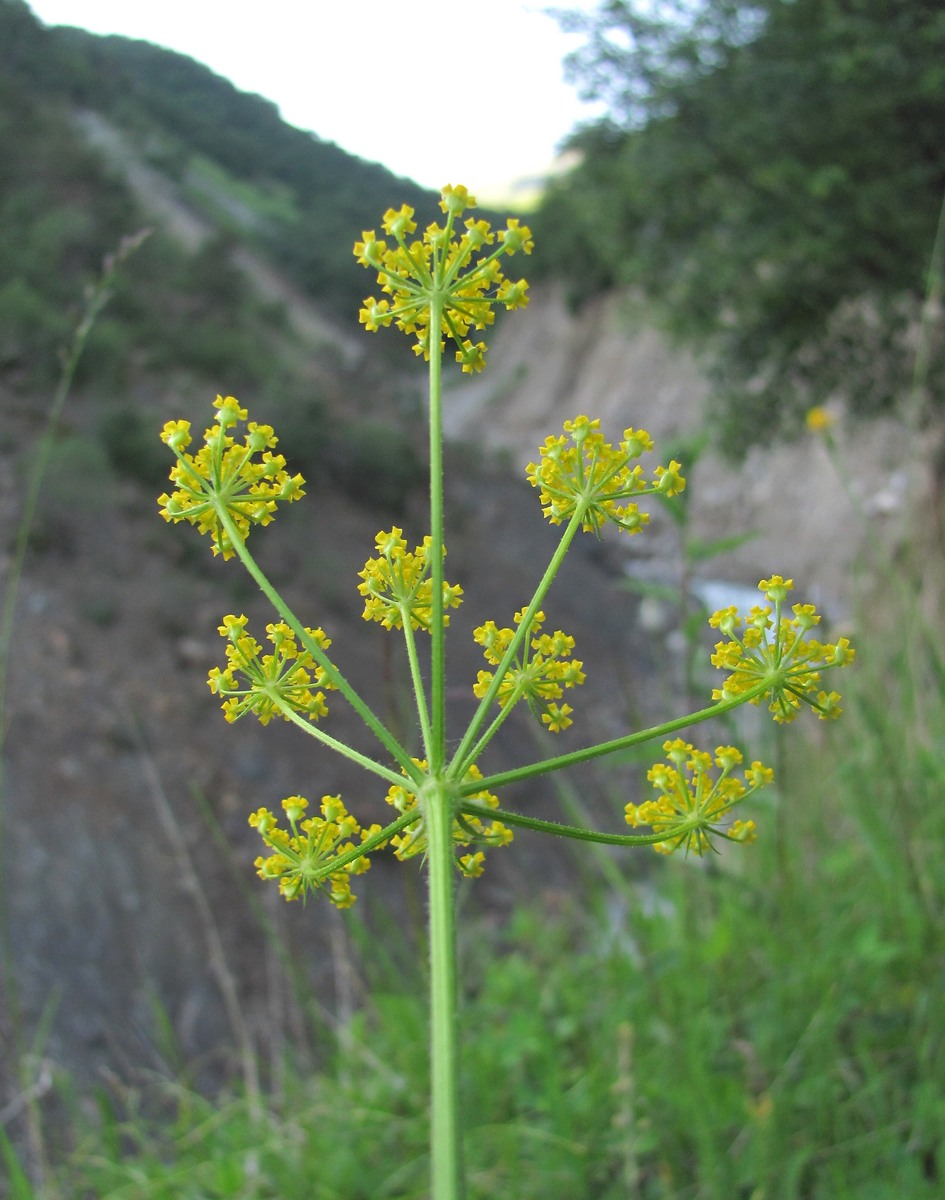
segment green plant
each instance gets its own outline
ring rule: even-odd
[[[608,524],[632,536],[647,526],[639,499],[679,494],[686,485],[678,461],[656,466],[647,476],[638,460],[654,448],[646,431],[626,429],[618,446],[606,442],[597,421],[579,415],[546,441],[528,474],[551,524],[565,527],[544,575],[509,627],[488,619],[474,631],[487,663],[471,689],[479,703],[465,731],[455,738],[446,728],[446,634],[450,610],[462,603],[462,588],[445,580],[441,367],[447,341],[465,373],[484,369],[486,346],[468,335],[491,324],[495,304],[512,310],[527,304],[527,283],[504,276],[504,258],[533,249],[530,231],[513,219],[495,235],[486,221],[463,215],[475,203],[463,187],[446,187],[442,194],[443,224],[431,223],[418,240],[411,207],[387,210],[382,224],[390,244],[370,230],[354,248],[359,263],[375,271],[385,299],[367,298],[360,318],[370,331],[393,324],[415,339],[415,349],[429,364],[430,533],[411,551],[399,527],[380,533],[357,588],[365,598],[364,617],[403,634],[424,758],[413,758],[334,662],[324,630],[303,625],[246,549],[251,526],[271,523],[277,506],[303,497],[302,476],[289,474],[272,427],[252,422],[235,397],[217,397],[214,422],[193,454],[189,421],[168,421],[161,436],[175,456],[171,492],[158,499],[165,521],[187,521],[211,538],[214,554],[239,559],[276,611],[265,652],[242,615],[226,615],[219,629],[226,642],[226,666],[212,670],[209,681],[230,722],[252,713],[264,724],[279,716],[384,781],[397,820],[364,828],[337,795],[322,797],[319,816],[309,816],[307,799],[294,795],[283,802],[284,818],[262,807],[250,816],[268,851],[255,862],[261,877],[275,880],[289,901],[323,890],[338,907],[351,906],[351,878],[369,869],[371,852],[389,845],[401,860],[420,856],[426,861],[429,899],[432,1197],[453,1200],[464,1194],[458,1085],[455,871],[471,879],[481,874],[486,849],[510,843],[514,826],[591,842],[705,853],[715,840],[752,841],[755,822],[731,818],[731,811],[772,780],[772,772],[757,760],[741,770],[742,753],[724,745],[712,755],[673,735],[747,703],[766,704],[777,722],[790,722],[806,704],[824,719],[839,714],[839,695],[822,689],[822,675],[853,660],[849,642],[823,643],[810,636],[820,620],[811,605],[785,606],[791,583],[776,574],[759,585],[766,601],[743,618],[733,607],[714,614],[710,623],[722,635],[712,662],[727,675],[707,707],[650,728],[490,775],[480,765],[495,734],[522,700],[551,734],[573,723],[564,695],[584,682],[582,663],[573,657],[574,639],[562,631],[545,632],[543,607],[564,556],[579,531],[600,535]],[[541,820],[499,807],[495,789],[660,739],[667,758],[649,771],[656,798],[625,807],[627,824],[651,826],[650,833],[610,834]],[[381,748],[377,759],[337,739],[323,727],[332,691],[353,707]],[[429,656],[422,654],[416,633],[429,636]]]

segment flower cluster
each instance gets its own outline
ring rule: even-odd
[[[433,585],[430,577],[432,538],[428,536],[411,554],[400,529],[395,527],[388,533],[378,533],[375,544],[380,556],[368,560],[358,577],[362,580],[357,589],[365,598],[363,619],[376,621],[388,629],[402,628],[406,618],[411,628],[431,630]],[[458,607],[461,602],[462,587],[443,582],[444,626],[450,622],[446,608]]]
[[[224,514],[244,541],[252,525],[268,525],[279,501],[293,502],[304,496],[302,475],[289,476],[284,456],[272,454],[278,440],[271,427],[249,422],[241,445],[230,431],[248,415],[235,398],[217,396],[215,413],[216,423],[205,431],[203,444],[194,456],[186,452],[191,442],[190,423],[184,420],[167,422],[160,437],[175,453],[177,460],[169,475],[176,489],[170,494],[164,493],[158,499],[161,515],[168,522],[185,520],[212,537],[213,552],[229,560],[235,553],[230,531],[226,526]]]
[[[583,662],[571,658],[575,639],[559,630],[552,635],[539,633],[546,616],[540,611],[534,615],[526,638],[522,642],[517,661],[505,673],[496,696],[500,708],[513,705],[521,698],[525,698],[531,709],[552,732],[560,732],[572,724],[570,715],[573,710],[568,704],[557,704],[566,689],[584,683]],[[474,631],[474,640],[482,646],[485,658],[494,665],[499,665],[516,635],[512,628],[498,628],[494,622],[488,621]],[[494,672],[480,671],[473,689],[475,695],[481,699],[487,694],[494,677]],[[526,611],[521,609],[514,617],[516,625],[520,626]]]
[[[554,524],[564,523],[577,511],[582,519],[582,528],[598,535],[606,521],[631,534],[639,532],[650,518],[629,498],[643,494],[677,495],[685,488],[685,481],[680,472],[680,464],[674,460],[666,467],[656,466],[651,483],[645,480],[642,467],[634,461],[643,453],[653,449],[653,441],[645,431],[627,429],[617,448],[606,442],[599,428],[600,420],[580,416],[564,423],[564,435],[548,437],[540,450],[540,462],[528,464],[527,477],[532,486],[539,488],[544,515]]]
[[[805,417],[805,424],[808,431],[813,433],[828,434],[837,423],[836,415],[828,409],[821,406],[815,406],[808,410]]]
[[[350,907],[355,901],[349,877],[366,872],[371,864],[367,854],[353,854],[349,861],[328,869],[339,857],[355,851],[357,845],[352,839],[359,837],[362,844],[382,829],[376,824],[364,830],[347,811],[339,796],[324,796],[321,803],[321,817],[305,817],[308,800],[297,795],[283,800],[282,805],[290,824],[290,831],[280,827],[276,816],[267,808],[260,808],[248,818],[250,825],[256,828],[272,854],[258,857],[254,864],[261,879],[278,879],[280,893],[288,900],[303,898],[310,892],[324,890],[333,904],[340,908]]]
[[[755,838],[755,822],[737,820],[728,825],[722,824],[728,811],[774,779],[773,771],[756,761],[744,772],[744,781],[731,774],[742,761],[742,753],[730,746],[718,747],[714,757],[679,739],[667,741],[662,748],[670,761],[656,764],[649,770],[647,777],[658,793],[658,797],[638,805],[630,803],[625,806],[625,819],[631,827],[647,825],[664,838],[653,846],[658,853],[669,854],[681,847],[700,855],[710,848],[710,835],[738,842],[750,842]],[[713,765],[721,770],[713,780]]]
[[[717,644],[711,661],[716,668],[730,672],[722,687],[713,691],[713,700],[729,700],[757,690],[750,702],[758,704],[765,699],[776,722],[787,723],[795,718],[803,702],[811,706],[820,719],[836,718],[840,713],[840,695],[835,691],[827,692],[820,687],[822,673],[826,670],[847,665],[854,660],[855,652],[843,636],[835,643],[824,643],[805,636],[821,619],[812,605],[794,604],[791,618],[782,615],[782,606],[794,582],[777,575],[758,584],[770,604],[752,607],[747,617],[741,617],[734,606],[715,612],[709,623],[729,639]]]
[[[528,302],[526,281],[506,279],[500,259],[521,250],[529,255],[533,245],[530,229],[509,218],[506,229],[494,234],[487,220],[465,219],[462,232],[455,227],[465,210],[476,205],[465,187],[446,186],[442,192],[440,206],[446,217],[444,224],[430,223],[420,239],[409,240],[417,228],[412,207],[387,210],[381,227],[396,243],[392,247],[372,231],[365,231],[353,250],[360,264],[377,271],[378,284],[389,299],[367,298],[360,312],[360,321],[371,331],[393,324],[416,339],[415,352],[428,361],[433,351],[442,351],[446,337],[457,345],[456,358],[466,374],[482,370],[486,345],[467,338],[470,329],[481,330],[494,321],[493,305],[499,303],[507,309],[523,308]],[[431,313],[434,306],[440,311],[439,328],[431,334]]]
[[[252,711],[264,726],[276,715],[290,721],[290,712],[295,712],[314,722],[328,714],[323,690],[336,686],[328,679],[325,668],[318,664],[310,651],[300,647],[292,630],[284,623],[267,625],[267,636],[273,647],[272,653],[263,655],[261,646],[246,630],[247,616],[226,616],[218,632],[229,640],[226,650],[227,665],[225,669],[213,668],[207,682],[214,693],[224,698],[223,709],[227,721],[232,722]],[[331,640],[319,629],[306,629],[306,634],[319,649],[327,650]],[[240,688],[237,675],[243,676],[249,686]]]
[[[499,821],[484,822],[477,815],[458,813],[453,822],[453,845],[463,848],[475,844],[490,846],[508,845],[513,839],[513,831]],[[406,860],[427,851],[427,836],[423,814],[402,833],[392,836],[391,843],[399,860]],[[402,786],[394,785],[389,790],[385,800],[403,814],[419,804],[418,794]],[[459,856],[455,860],[459,872],[469,878],[479,877],[483,873],[484,853],[479,851]],[[466,800],[494,809],[498,807],[498,798],[488,791],[480,791],[466,797]],[[480,779],[482,773],[473,764],[466,773],[466,781]],[[413,759],[422,770],[427,767],[426,760]]]

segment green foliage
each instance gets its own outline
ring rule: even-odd
[[[350,251],[359,223],[376,222],[378,205],[407,195],[433,212],[432,198],[412,185],[403,185],[384,170],[282,124],[273,105],[238,91],[197,63],[143,43],[94,37],[77,30],[42,28],[20,0],[0,1],[0,377],[23,392],[47,390],[54,384],[60,347],[69,340],[79,299],[123,238],[148,224],[126,184],[88,143],[71,115],[73,103],[99,109],[132,130],[144,156],[173,175],[217,230],[191,254],[171,237],[155,231],[115,279],[107,314],[94,325],[75,382],[90,394],[96,424],[112,467],[126,475],[153,482],[155,446],[141,437],[157,421],[146,403],[133,410],[127,396],[153,395],[167,380],[220,393],[267,394],[289,414],[309,410],[311,365],[281,306],[262,300],[237,257],[247,241],[320,296],[338,300],[353,311],[363,297],[363,280]],[[290,421],[292,456],[318,464],[348,493],[399,513],[418,477],[419,460],[407,443],[392,401],[387,422],[381,414],[390,391],[389,382],[375,379],[373,420],[360,432],[356,421]],[[344,393],[354,385],[337,363],[329,372],[332,407],[352,411]],[[402,450],[395,459],[383,453],[385,439]]]
[[[736,450],[796,429],[805,409],[840,391],[864,415],[891,408],[909,388],[914,354],[913,341],[945,188],[945,68],[945,13],[936,6],[887,0],[855,0],[839,5],[812,0],[704,0],[695,5],[670,0],[659,5],[610,0],[591,16],[571,15],[566,22],[588,39],[571,61],[572,75],[585,93],[607,101],[610,118],[575,138],[584,163],[552,189],[534,226],[541,240],[556,247],[557,258],[545,265],[568,276],[579,296],[613,283],[640,287],[657,303],[670,329],[709,348],[715,377],[715,412],[726,444]],[[939,359],[928,393],[940,396],[945,370]]]
[[[191,156],[186,171],[186,190],[189,200],[199,208],[211,204],[216,218],[223,227],[228,223],[240,228],[256,229],[277,224],[290,226],[299,220],[299,216],[292,192],[285,184],[265,180],[252,182],[236,177],[205,156],[197,154]],[[150,158],[157,166],[165,161],[168,156],[157,153]]]
[[[48,35],[36,20],[24,0],[0,0],[0,45],[5,73],[11,77],[24,78],[37,77],[40,73],[44,55],[48,44]]]
[[[0,1156],[5,1168],[8,1182],[5,1190],[1,1193],[6,1200],[38,1200],[38,1194],[30,1183],[29,1178],[14,1147],[2,1129],[0,1129]]]
[[[279,451],[285,454],[292,472],[298,471],[308,480],[329,479],[341,493],[367,508],[402,516],[411,497],[423,492],[426,482],[426,464],[408,423],[366,418],[344,419],[332,414],[328,401],[320,395],[305,394],[299,387],[294,392],[281,388],[271,404],[272,419],[279,432]]]
[[[146,225],[128,189],[84,142],[60,107],[0,78],[0,258],[0,369],[24,386],[49,387],[56,373],[59,349],[71,329],[76,300],[123,237]],[[285,326],[277,313],[257,300],[245,275],[232,265],[233,243],[224,237],[209,240],[190,257],[167,238],[153,237],[118,282],[108,320],[96,325],[77,382],[94,379],[100,392],[125,390],[133,351],[154,371],[189,370],[221,387],[260,386],[277,372],[272,336]]]

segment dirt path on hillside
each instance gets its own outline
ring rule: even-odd
[[[164,174],[147,164],[132,144],[130,137],[95,112],[84,110],[75,117],[87,139],[120,169],[143,209],[171,236],[190,252],[194,252],[207,239],[219,231],[215,224],[188,204],[178,187]],[[295,333],[316,349],[331,348],[333,355],[340,354],[345,367],[353,367],[359,364],[365,354],[364,344],[325,318],[307,296],[260,256],[243,245],[234,250],[233,263],[248,275],[262,298],[283,305]]]

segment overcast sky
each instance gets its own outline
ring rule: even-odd
[[[226,0],[28,0],[44,25],[75,24],[96,33],[116,33],[157,43],[198,59],[245,91],[258,93],[276,102],[285,120],[431,188],[461,181],[483,200],[502,198],[512,182],[545,172],[559,142],[581,119],[595,114],[563,80],[562,57],[576,44],[573,36],[565,36],[540,0],[318,0],[267,0],[236,4]],[[594,9],[597,0],[561,0],[561,7]]]

